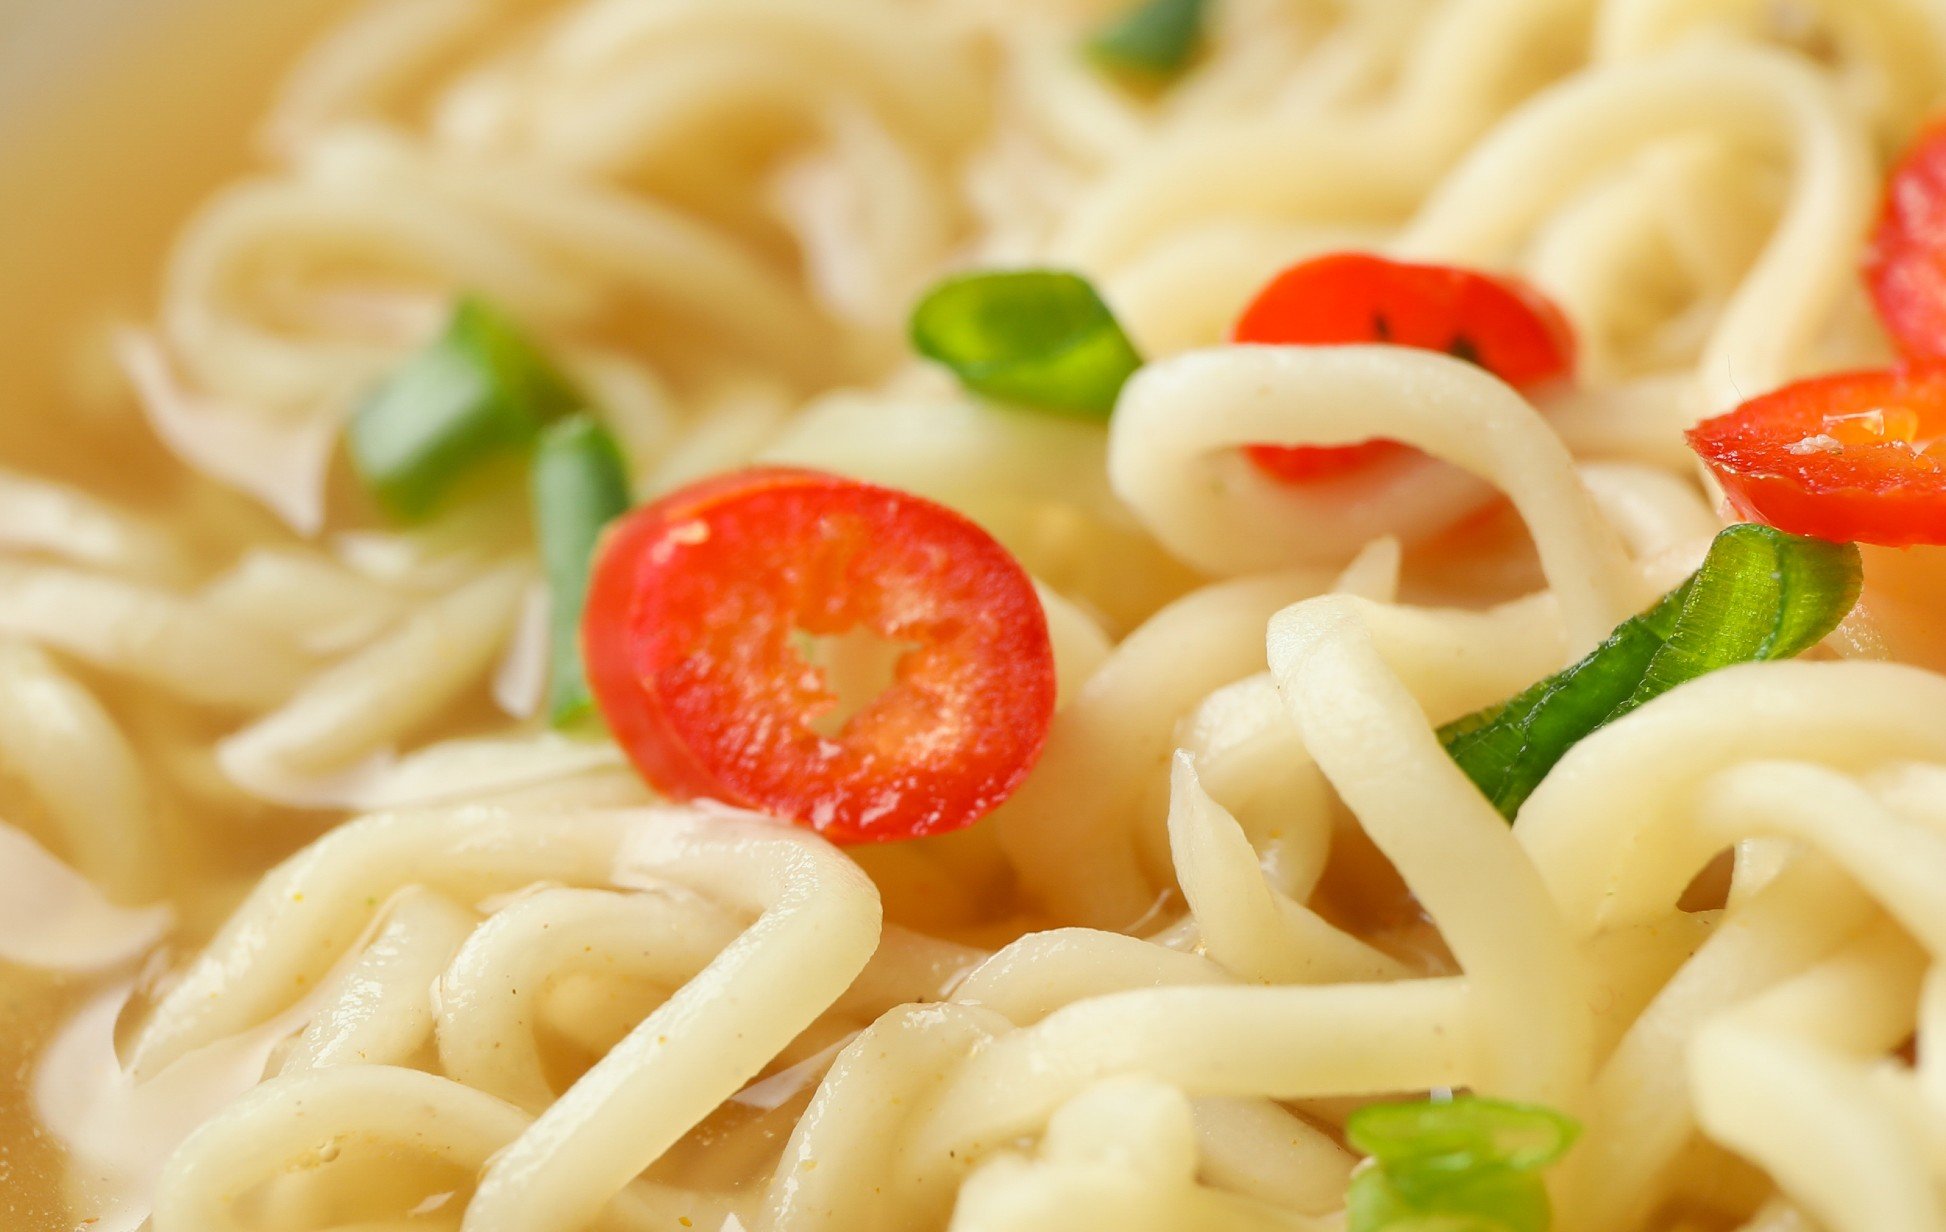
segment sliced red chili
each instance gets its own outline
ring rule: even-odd
[[[1046,619],[1030,579],[1003,547],[965,517],[920,497],[832,475],[798,469],[758,468],[707,480],[668,496],[616,522],[599,550],[582,635],[592,690],[616,739],[652,785],[678,798],[711,797],[789,817],[841,842],[897,840],[965,827],[1014,791],[1040,754],[1054,709],[1055,675]],[[798,649],[801,635],[836,636],[858,629],[910,647],[897,659],[893,683],[828,736],[814,725],[839,705],[830,683]]]
[[[1479,364],[1516,387],[1527,388],[1569,374],[1573,365],[1573,333],[1559,310],[1537,291],[1515,280],[1457,267],[1401,263],[1370,254],[1340,253],[1305,261],[1284,270],[1259,293],[1239,319],[1232,336],[1239,343],[1308,344],[1394,344],[1443,351]],[[1261,470],[1282,480],[1301,482],[1347,474],[1409,451],[1397,442],[1376,440],[1335,447],[1248,446],[1246,452]]]
[[[1881,319],[1905,355],[1912,358],[1946,358],[1946,118],[1929,126],[1891,172],[1881,213],[1864,264],[1865,279]]]
[[[1946,543],[1946,468],[1931,449],[1946,432],[1946,362],[1933,361],[1890,370],[1843,373],[1797,382],[1752,400],[1687,432],[1688,442],[1718,478],[1732,504],[1746,516],[1796,534],[1893,546]]]

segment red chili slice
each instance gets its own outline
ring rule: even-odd
[[[1055,675],[1046,618],[1031,582],[1016,561],[980,527],[945,507],[909,494],[806,469],[758,468],[707,480],[667,496],[615,523],[598,552],[582,629],[591,688],[615,737],[651,784],[674,797],[711,797],[789,817],[839,842],[899,840],[965,827],[993,809],[1016,788],[1041,753],[1054,709]],[[797,635],[833,636],[859,629],[914,647],[898,658],[893,684],[829,736],[812,725],[839,704],[823,674],[796,650]]]
[[[1881,214],[1865,259],[1864,274],[1880,318],[1908,358],[1946,358],[1946,118],[1928,128],[1900,160],[1890,175]]]
[[[1527,388],[1570,373],[1574,354],[1572,330],[1559,310],[1539,292],[1515,280],[1456,267],[1402,263],[1367,254],[1341,252],[1295,264],[1273,279],[1243,312],[1232,334],[1235,342],[1291,344],[1397,344],[1447,352],[1479,364],[1516,387]],[[1335,447],[1250,446],[1245,450],[1260,470],[1285,481],[1300,482],[1343,475],[1408,452],[1407,447],[1386,439]]]
[[[1904,368],[1843,373],[1797,382],[1747,402],[1688,431],[1687,442],[1717,476],[1732,504],[1746,516],[1787,531],[1837,541],[1856,541],[1892,546],[1946,543],[1946,466],[1929,450],[1946,432],[1946,362],[1918,362]]]

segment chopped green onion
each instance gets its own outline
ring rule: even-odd
[[[988,397],[1078,417],[1105,419],[1113,408],[1120,387],[1143,362],[1105,303],[1083,277],[1060,271],[1024,270],[977,273],[950,279],[933,288],[913,311],[911,337],[919,353],[950,368],[968,389]]]
[[[532,464],[531,481],[536,533],[549,584],[551,648],[548,708],[550,721],[556,728],[578,725],[594,711],[583,667],[580,628],[593,556],[601,531],[630,506],[628,478],[622,455],[610,434],[590,417],[577,415],[553,425],[542,435]]]
[[[480,300],[461,299],[441,337],[407,361],[365,401],[351,420],[348,441],[353,466],[389,513],[403,520],[417,520],[433,512],[459,481],[483,462],[525,449],[547,422],[580,406],[580,396],[510,321]]]
[[[1788,658],[1810,648],[1834,629],[1856,602],[1862,581],[1858,548],[1790,534],[1751,522],[1727,528],[1716,536],[1699,571],[1648,611],[1625,622],[1584,659],[1505,702],[1445,725],[1438,733],[1450,755],[1508,820],[1570,747],[1588,734],[1685,681],[1731,664]]]
[[[1563,1156],[1580,1131],[1574,1120],[1547,1107],[1463,1095],[1452,1100],[1370,1104],[1358,1110],[1346,1122],[1347,1139],[1354,1148],[1388,1166],[1428,1171],[1458,1173],[1490,1163],[1526,1172],[1546,1166]]]
[[[1354,1113],[1345,1124],[1348,1142],[1371,1158],[1354,1176],[1347,1195],[1347,1232],[1546,1232],[1552,1218],[1546,1192],[1538,1171],[1562,1157],[1580,1131],[1574,1120],[1545,1107],[1467,1096],[1450,1100],[1370,1105]]]
[[[1348,1188],[1346,1232],[1548,1232],[1552,1213],[1544,1185],[1536,1176],[1502,1167],[1484,1169],[1427,1192],[1398,1184],[1387,1167],[1367,1167],[1355,1173]]]
[[[1088,53],[1099,63],[1112,69],[1163,81],[1180,73],[1201,46],[1206,0],[1147,0],[1100,29],[1087,44]]]

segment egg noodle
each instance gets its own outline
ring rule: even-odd
[[[1561,1109],[1584,1129],[1547,1181],[1559,1229],[1938,1232],[1946,1216],[1946,686],[1936,550],[1868,552],[1864,604],[1806,661],[1737,666],[1684,686],[1578,743],[1508,825],[1444,752],[1433,729],[1568,665],[1695,568],[1720,521],[1679,430],[1797,376],[1885,359],[1854,271],[1890,159],[1946,94],[1946,7],[1928,0],[1213,0],[1205,56],[1169,89],[1132,89],[1077,52],[1114,0],[389,0],[358,11],[298,63],[263,126],[262,170],[214,195],[181,230],[151,320],[119,329],[115,353],[149,426],[200,480],[160,512],[22,473],[0,473],[0,800],[0,957],[71,990],[26,1076],[35,1128],[62,1149],[61,1202],[96,1232],[565,1232],[568,1228],[1008,1232],[1340,1229],[1354,1163],[1339,1126],[1368,1100],[1462,1090]],[[408,531],[363,512],[333,460],[357,399],[435,333],[461,291],[519,319],[586,392],[625,451],[639,499],[750,461],[819,467],[932,497],[986,526],[1039,584],[1055,648],[1060,703],[1039,765],[995,815],[959,834],[848,849],[748,812],[655,799],[610,743],[544,730],[545,593],[520,512],[475,500]],[[1530,400],[1472,364],[1402,347],[1234,347],[1223,339],[1252,291],[1297,258],[1346,248],[1520,273],[1564,306],[1580,342],[1579,379]],[[946,272],[1023,264],[1085,273],[1148,358],[1102,426],[985,405],[910,354],[911,304]],[[1239,444],[1344,444],[1379,436],[1439,458],[1314,488],[1278,485],[1239,464]]]

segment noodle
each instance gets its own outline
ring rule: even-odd
[[[345,1232],[1263,1230],[1369,1232],[1346,1201],[1381,1168],[1346,1123],[1364,1104],[1468,1093],[1558,1110],[1582,1136],[1544,1181],[1556,1226],[1574,1232],[1942,1232],[1946,1220],[1946,711],[1939,547],[1866,554],[1863,602],[1806,661],[1740,663],[1646,701],[1572,743],[1508,824],[1437,731],[1575,663],[1694,571],[1723,523],[1681,431],[1801,376],[1886,362],[1889,346],[1852,281],[1890,161],[1946,98],[1946,10],[1934,0],[1211,0],[1193,67],[1173,83],[1134,84],[1079,51],[1124,6],[1101,0],[374,0],[316,40],[269,107],[258,164],[182,219],[142,320],[60,322],[112,340],[130,435],[145,421],[169,464],[113,483],[0,440],[0,942],[0,1000],[23,988],[22,1077],[0,1080],[0,1157],[43,1137],[62,1149],[50,1176],[6,1177],[51,1232]],[[834,472],[950,506],[1017,560],[1046,620],[1054,710],[1031,770],[968,828],[842,849],[804,827],[646,784],[627,730],[549,726],[556,568],[505,475],[397,525],[338,459],[369,390],[434,341],[457,295],[492,305],[556,362],[623,457],[614,485],[644,502],[747,464]],[[1574,379],[1511,385],[1462,347],[1303,346],[1232,340],[1239,309],[1286,264],[1344,250],[1518,272],[1560,304],[1578,342]],[[912,357],[911,306],[947,274],[1016,265],[1085,275],[1142,359],[1104,423],[991,405]],[[1244,447],[1344,447],[1378,439],[1412,447],[1316,484],[1277,480]],[[99,411],[57,409],[49,438],[87,453]]]

